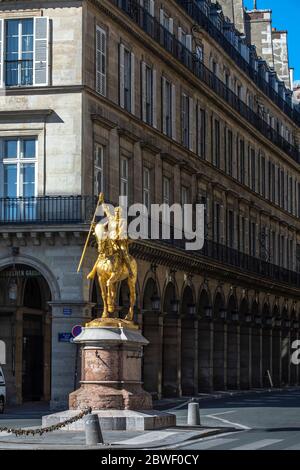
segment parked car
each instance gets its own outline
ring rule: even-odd
[[[0,413],[1,415],[4,411],[6,399],[6,388],[5,379],[2,367],[0,366]]]

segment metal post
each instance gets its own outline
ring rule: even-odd
[[[200,413],[199,404],[196,402],[190,402],[188,405],[188,425],[191,426],[198,426],[201,424],[200,421]]]
[[[86,445],[91,446],[95,445],[102,444],[104,443],[102,434],[100,426],[99,419],[97,414],[88,414],[85,419],[85,427]]]

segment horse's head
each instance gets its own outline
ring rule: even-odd
[[[96,239],[97,239],[98,244],[105,240],[107,237],[107,231],[105,226],[102,222],[98,222],[96,226],[94,231]]]

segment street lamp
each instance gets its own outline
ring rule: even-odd
[[[17,299],[18,289],[17,283],[15,279],[12,279],[9,284],[8,289],[8,296],[9,300],[14,301],[18,300]]]
[[[152,310],[155,311],[159,311],[160,309],[160,297],[156,294],[154,294],[151,298],[151,302]]]
[[[277,327],[281,327],[281,325],[282,323],[280,318],[277,318],[275,321],[275,326]]]
[[[206,306],[204,309],[205,317],[208,318],[212,318],[212,307],[210,306]]]
[[[247,323],[251,323],[252,321],[252,315],[249,313],[248,312],[245,316],[245,320]]]
[[[176,299],[175,299],[171,301],[171,312],[177,314],[179,310],[179,301]]]
[[[195,315],[196,313],[196,305],[194,304],[189,304],[188,307],[188,314],[191,315]]]
[[[239,319],[239,313],[236,309],[235,311],[233,311],[231,315],[232,321],[238,321]]]
[[[227,310],[224,308],[220,308],[219,312],[220,316],[221,319],[225,320],[227,316]]]

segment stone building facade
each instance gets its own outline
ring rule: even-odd
[[[204,248],[198,252],[185,251],[180,240],[139,240],[132,243],[131,249],[139,264],[136,317],[151,344],[144,350],[143,373],[145,387],[154,397],[192,395],[205,391],[267,386],[266,371],[270,372],[274,385],[299,383],[299,369],[290,362],[292,342],[299,337],[299,274],[300,232],[299,115],[292,105],[291,92],[226,19],[219,6],[209,0],[195,2],[144,0],[6,1],[0,4],[1,59],[0,130],[1,152],[0,173],[0,336],[7,344],[6,374],[9,400],[16,402],[39,399],[50,400],[53,408],[63,406],[76,384],[80,360],[75,345],[67,340],[73,325],[83,324],[102,309],[98,287],[85,279],[96,256],[96,248],[90,245],[80,274],[76,272],[97,195],[102,189],[110,201],[117,203],[120,194],[127,195],[130,202],[205,203],[206,237]],[[119,286],[120,313],[128,307],[127,285]]]

